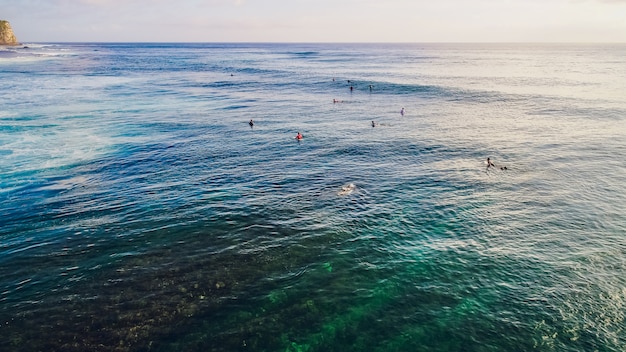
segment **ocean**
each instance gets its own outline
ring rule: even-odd
[[[625,44],[413,44],[29,43],[24,47],[0,48],[0,351],[626,351],[626,52]]]

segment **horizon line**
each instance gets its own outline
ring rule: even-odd
[[[535,44],[576,44],[580,45],[601,44],[626,44],[626,41],[621,42],[617,41],[525,41],[417,41],[413,42],[377,41],[368,42],[364,41],[301,41],[303,42],[295,41],[21,41],[16,45],[22,45],[30,43],[35,44]],[[0,45],[4,47],[9,45]]]

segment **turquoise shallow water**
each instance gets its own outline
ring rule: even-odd
[[[28,49],[0,49],[0,177],[0,350],[189,351],[625,351],[626,257],[626,123],[625,45],[383,44],[86,44],[28,44]],[[298,130],[305,136],[301,142],[293,139]],[[497,167],[485,168],[489,156]],[[352,192],[340,192],[352,183]]]

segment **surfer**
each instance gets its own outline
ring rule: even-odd
[[[299,132],[298,132],[295,138],[297,140],[302,140],[303,138],[302,134]]]
[[[346,195],[350,194],[355,190],[356,186],[352,183],[349,184],[341,187],[341,190],[336,194],[341,195]]]
[[[250,119],[249,123],[250,127],[253,127],[254,126],[254,122],[253,119]]]
[[[375,121],[372,121],[371,124],[372,127],[375,127],[376,126]]]
[[[404,116],[405,110],[404,106],[403,108],[402,106],[400,113],[403,117]]]
[[[495,167],[495,164],[491,162],[490,158],[488,156],[487,161],[487,168],[492,167],[492,166]]]

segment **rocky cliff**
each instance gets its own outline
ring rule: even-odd
[[[2,20],[0,20],[0,45],[17,45],[19,44],[8,21]]]

